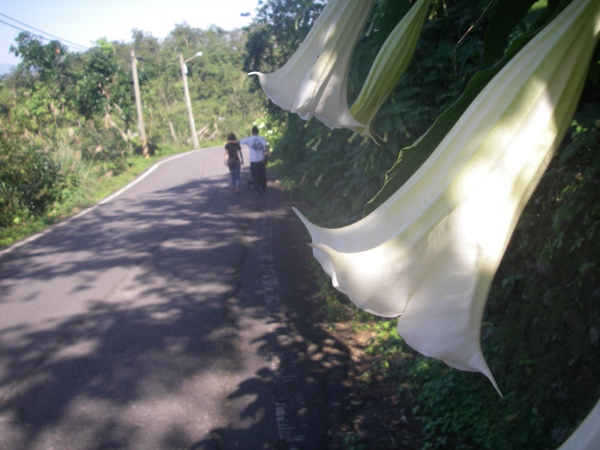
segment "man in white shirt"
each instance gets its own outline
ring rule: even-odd
[[[265,163],[264,162],[265,155],[268,155],[268,144],[265,138],[259,135],[258,127],[254,126],[252,128],[252,135],[241,140],[239,144],[248,146],[250,150],[250,166],[254,187],[254,191],[258,194],[266,191],[267,187]]]

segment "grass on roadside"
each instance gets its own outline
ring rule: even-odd
[[[128,170],[115,176],[107,174],[99,176],[90,170],[91,174],[83,185],[70,192],[61,202],[55,203],[53,208],[41,216],[27,218],[11,227],[5,228],[0,228],[0,249],[7,247],[25,238],[42,231],[46,228],[63,220],[97,203],[125,186],[153,165],[165,158],[172,155],[189,151],[189,149],[180,149],[172,147],[162,147],[155,154],[146,158],[136,155],[126,158]]]

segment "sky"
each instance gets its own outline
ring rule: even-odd
[[[111,41],[131,42],[131,30],[138,29],[162,40],[173,30],[176,24],[186,23],[193,28],[207,29],[211,25],[216,25],[226,30],[242,27],[249,24],[254,16],[259,0],[0,0],[0,64],[16,65],[19,61],[15,56],[9,53],[9,48],[21,30],[13,27],[17,27],[35,34],[43,35],[53,39],[57,37],[73,51],[86,47],[92,47],[97,39],[104,37]],[[242,17],[241,13],[250,13],[250,17]],[[44,32],[36,31],[32,27]]]

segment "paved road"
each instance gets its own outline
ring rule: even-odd
[[[18,246],[0,252],[0,449],[207,449],[328,448],[329,432],[345,396],[331,371],[345,370],[340,359],[322,357],[338,344],[308,321],[312,286],[302,266],[309,257],[308,237],[291,212],[284,193],[272,181],[266,195],[230,193],[227,168],[223,166],[221,148],[191,152],[165,161],[120,194]]]

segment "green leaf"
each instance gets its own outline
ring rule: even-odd
[[[484,64],[489,65],[501,57],[504,50],[505,43],[513,29],[525,16],[532,6],[538,0],[499,0],[496,8],[496,12],[490,21],[489,27],[485,35],[484,42]]]

